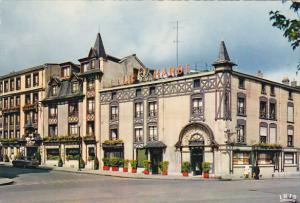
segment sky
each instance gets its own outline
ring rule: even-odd
[[[121,58],[135,53],[146,66],[151,68],[156,67],[160,68],[176,65],[176,31],[175,27],[177,19],[179,23],[179,64],[188,64],[195,69],[196,63],[198,70],[210,67],[217,57],[220,41],[225,41],[231,60],[237,64],[236,70],[250,74],[255,74],[259,69],[264,73],[264,77],[280,82],[285,75],[300,82],[300,74],[296,76],[296,67],[300,57],[300,49],[293,51],[288,41],[282,36],[283,32],[271,26],[268,13],[272,10],[278,10],[292,17],[296,17],[289,9],[290,3],[281,4],[281,1],[229,1],[225,2],[217,1],[182,1],[178,2],[168,1],[118,1],[114,2],[108,1],[23,1],[12,1],[0,0],[0,75],[46,63],[59,63],[67,61],[78,63],[78,59],[86,57],[90,48],[94,44],[97,32],[100,31],[107,54]]]

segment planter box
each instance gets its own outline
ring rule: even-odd
[[[147,175],[149,175],[149,170],[144,170],[144,174]]]
[[[133,173],[137,173],[137,168],[132,168],[131,171]]]
[[[209,178],[209,173],[207,172],[203,172],[203,177],[205,178]]]
[[[123,168],[123,172],[128,172],[128,168]]]
[[[112,171],[119,171],[119,167],[115,166],[112,166]]]
[[[162,172],[163,177],[164,176],[167,176],[168,174],[167,170],[166,172]]]
[[[103,166],[103,170],[107,171],[110,170],[110,166]]]
[[[186,177],[190,175],[189,174],[188,172],[182,172],[182,175]]]

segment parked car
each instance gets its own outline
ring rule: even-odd
[[[18,159],[17,159],[13,161],[12,160],[12,165],[15,167],[25,167],[23,168],[27,167],[36,168],[39,164],[38,160],[32,159],[26,157],[22,157]]]

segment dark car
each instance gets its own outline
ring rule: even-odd
[[[35,168],[39,165],[39,161],[37,160],[24,157],[20,157],[22,158],[17,159],[13,161],[12,160],[12,165],[15,167],[22,167]]]

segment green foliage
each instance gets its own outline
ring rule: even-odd
[[[59,155],[55,155],[47,154],[47,160],[59,160],[60,156],[59,158]]]
[[[85,168],[85,163],[83,159],[82,158],[81,156],[80,158],[80,165],[79,163],[80,167],[81,168]]]
[[[182,163],[181,170],[183,172],[189,172],[190,168],[190,162],[186,161]]]
[[[253,147],[267,148],[270,149],[281,149],[282,147],[282,146],[278,144],[274,144],[262,143],[257,143],[259,144],[254,144]]]
[[[111,164],[110,163],[110,159],[107,157],[106,157],[102,158],[102,159],[104,166],[110,166]]]
[[[41,162],[41,157],[40,150],[39,148],[35,154],[34,153],[34,157],[40,164]]]
[[[78,160],[80,155],[78,154],[72,155],[74,154],[69,154],[71,155],[67,155],[66,158],[68,160]]]
[[[202,168],[203,172],[204,172],[208,173],[210,170],[211,169],[210,164],[209,162],[203,162],[202,164]]]
[[[46,142],[56,142],[71,141],[78,141],[80,140],[79,136],[60,136],[56,137],[47,137],[43,138],[43,141]]]
[[[58,166],[58,167],[62,167],[63,166],[63,162],[61,158],[62,157],[59,157]]]
[[[167,172],[168,170],[169,162],[167,161],[163,161],[159,163],[159,168],[161,171],[162,172]]]
[[[123,162],[123,168],[128,168],[129,164],[129,160],[127,159],[126,158]]]
[[[5,154],[4,157],[4,162],[9,162],[9,158],[7,154]]]
[[[124,143],[123,140],[118,140],[120,139],[116,140],[106,140],[102,143],[108,145],[113,145],[120,144]]]
[[[95,157],[94,160],[94,170],[98,170],[99,168],[99,161],[97,157]]]
[[[112,157],[111,156],[110,161],[111,166],[118,167],[122,164],[122,159],[117,157]]]
[[[151,162],[147,160],[145,160],[144,159],[143,164],[145,170],[149,170],[150,168],[150,166]]]
[[[137,168],[137,160],[131,160],[130,163],[131,164],[131,168]]]

